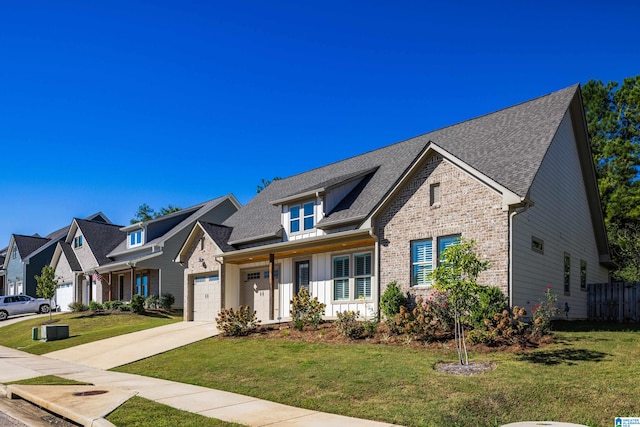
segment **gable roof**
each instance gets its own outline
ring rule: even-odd
[[[294,195],[304,193],[337,177],[349,177],[364,171],[372,170],[317,225],[321,228],[336,224],[360,221],[368,216],[406,173],[429,145],[433,143],[520,197],[525,198],[553,138],[571,102],[579,93],[579,85],[574,85],[559,91],[504,109],[431,132],[385,147],[287,178],[274,181],[242,208],[222,224],[233,228],[229,244],[237,244],[259,240],[275,239],[281,232],[280,206],[271,202],[285,202]]]
[[[232,231],[230,227],[204,222],[198,221],[198,223],[202,228],[205,233],[212,239],[223,252],[227,252],[235,249],[227,243]]]
[[[206,202],[198,204],[164,216],[144,222],[133,224],[122,228],[123,232],[128,231],[145,227],[174,219],[177,217],[185,217],[181,221],[164,233],[150,241],[146,241],[144,245],[133,248],[127,248],[127,242],[125,238],[107,254],[111,257],[119,256],[130,253],[140,252],[153,246],[159,246],[186,228],[191,226],[200,218],[226,200],[230,200],[235,206],[239,208],[240,204],[232,193]]]
[[[19,253],[20,257],[24,260],[41,247],[47,244],[51,239],[41,237],[29,236],[15,234],[11,237],[13,237],[14,241]]]
[[[60,247],[66,258],[69,264],[72,271],[82,271],[82,268],[77,258],[73,249],[69,243],[65,242],[59,242]]]
[[[86,243],[89,246],[99,266],[112,261],[106,255],[114,248],[126,237],[126,233],[121,230],[122,226],[113,224],[108,224],[101,221],[85,220],[76,218],[74,221],[80,229]]]

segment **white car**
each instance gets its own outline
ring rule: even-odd
[[[25,295],[12,295],[8,296],[0,296],[0,321],[7,319],[7,316],[28,313],[48,313],[51,309],[49,300],[41,298],[35,298]]]

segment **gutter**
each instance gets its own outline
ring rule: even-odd
[[[516,215],[523,213],[528,210],[532,203],[523,200],[522,206],[518,207],[515,207],[514,211],[509,214],[509,260],[508,283],[508,289],[509,307],[513,308],[513,221]]]

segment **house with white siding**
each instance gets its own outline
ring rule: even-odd
[[[259,319],[288,319],[290,299],[303,287],[327,305],[326,317],[333,317],[342,310],[356,310],[366,314],[378,311],[379,298],[389,282],[394,281],[410,296],[428,295],[433,290],[427,274],[437,265],[441,251],[461,237],[475,240],[480,257],[490,262],[489,269],[479,275],[480,284],[501,288],[511,304],[530,308],[542,298],[548,285],[559,297],[559,306],[570,305],[569,318],[586,318],[588,283],[607,282],[610,258],[579,86],[575,85],[514,106],[271,183],[252,200],[223,222],[196,223],[175,258],[184,268],[185,320],[214,320],[220,309],[249,305],[257,311]]]

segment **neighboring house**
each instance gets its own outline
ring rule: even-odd
[[[148,221],[141,222],[120,228],[123,237],[116,246],[105,252],[103,259],[87,268],[81,261],[83,271],[88,274],[96,273],[97,283],[102,292],[94,293],[96,301],[101,302],[111,299],[129,300],[134,293],[145,296],[171,293],[175,298],[175,308],[182,308],[184,298],[183,267],[173,262],[174,257],[196,222],[201,221],[219,223],[225,220],[240,208],[240,204],[232,194],[225,196]]]
[[[248,305],[254,308],[261,319],[288,318],[290,298],[303,286],[327,305],[326,315],[333,318],[339,311],[356,310],[369,315],[378,310],[378,302],[388,283],[395,280],[411,297],[428,295],[433,290],[427,274],[437,265],[440,252],[459,238],[475,239],[480,257],[490,261],[489,269],[480,275],[479,283],[501,288],[511,304],[531,309],[549,285],[559,297],[559,306],[570,305],[570,318],[586,318],[587,283],[608,281],[609,253],[579,87],[575,85],[536,99],[288,178],[275,181],[223,223],[195,225],[175,260],[185,266],[185,319],[214,319],[220,309]]]
[[[5,261],[8,248],[2,248],[4,249],[0,249],[0,295],[4,295],[5,293],[5,276],[4,263]]]
[[[41,274],[42,268],[50,263],[55,248],[58,242],[65,238],[68,228],[66,227],[55,231],[44,237],[36,235],[30,236],[15,234],[11,236],[4,264],[6,287],[6,295],[14,295],[23,293],[32,296],[36,296],[36,281],[35,276]],[[97,221],[108,222],[108,218],[100,212],[88,217]]]
[[[56,302],[62,311],[67,311],[71,302],[81,302],[88,305],[90,301],[102,302],[109,299],[109,288],[103,285],[95,271],[100,265],[112,262],[105,254],[114,249],[127,235],[121,230],[122,226],[99,221],[74,218],[68,229],[64,239],[58,242],[51,258],[51,265],[55,270],[55,276],[58,282],[58,287],[56,293]]]

